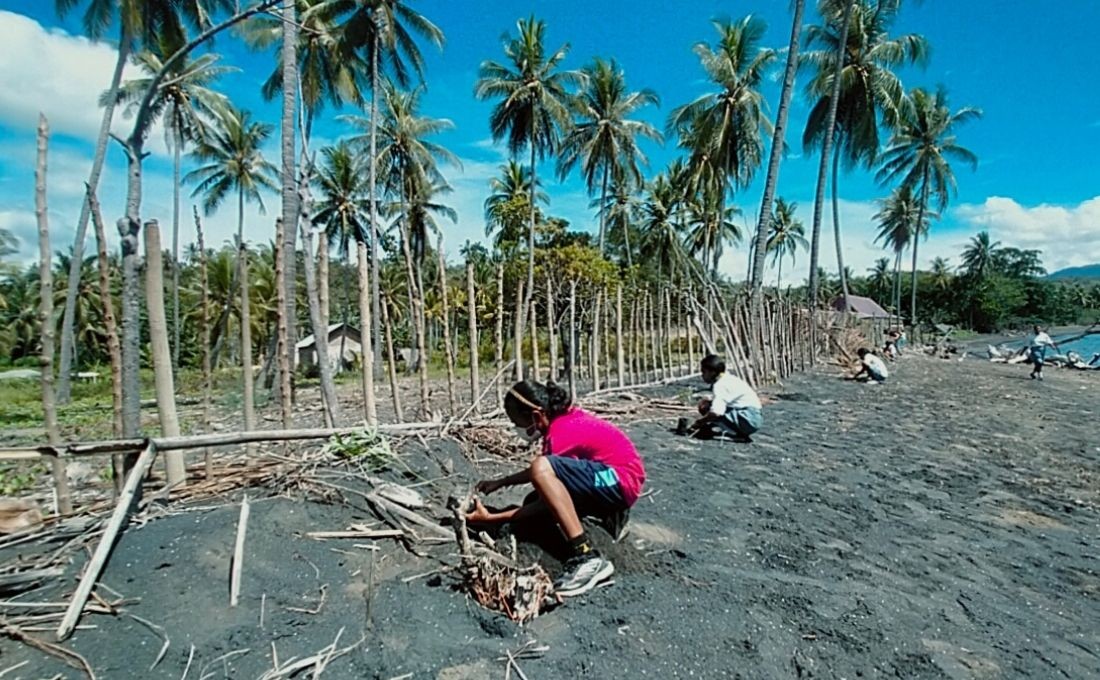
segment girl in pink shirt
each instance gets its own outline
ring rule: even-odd
[[[580,521],[580,516],[594,516],[600,519],[616,541],[621,537],[630,508],[638,498],[645,480],[644,466],[629,438],[614,425],[574,406],[565,390],[551,382],[545,385],[534,381],[521,381],[512,387],[504,400],[505,411],[522,436],[528,440],[543,439],[543,452],[525,470],[499,479],[478,482],[477,491],[488,494],[502,487],[531,483],[535,490],[521,506],[491,513],[478,499],[468,521],[489,523],[519,521],[550,510],[571,545],[573,556],[566,563],[564,573],[555,584],[557,593],[564,596],[581,594],[609,577],[614,571],[613,565],[594,550]]]

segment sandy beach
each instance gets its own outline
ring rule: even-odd
[[[362,506],[273,499],[254,503],[240,607],[228,609],[225,576],[237,519],[236,505],[164,517],[127,530],[102,580],[126,598],[141,599],[126,609],[163,627],[172,644],[154,672],[148,671],[163,644],[148,628],[128,617],[88,616],[70,644],[105,678],[180,677],[195,647],[190,677],[257,678],[279,658],[308,657],[335,640],[365,644],[329,665],[325,678],[505,678],[505,655],[533,639],[546,653],[519,662],[528,677],[954,678],[1097,677],[1100,673],[1100,464],[1098,375],[1050,369],[1043,383],[1027,380],[1027,367],[908,356],[897,362],[890,383],[873,387],[841,380],[836,366],[821,367],[767,391],[766,428],[751,445],[689,441],[669,433],[675,413],[634,414],[623,421],[647,461],[647,492],[634,509],[629,536],[616,546],[594,531],[617,567],[614,583],[549,611],[522,628],[478,606],[457,591],[447,572],[404,581],[440,565],[381,540],[375,550],[306,539],[303,532],[341,528],[370,516]],[[473,462],[446,442],[407,459],[429,478],[451,468],[458,477],[426,488],[435,500],[477,477],[515,468],[486,454]],[[73,670],[7,639],[0,644],[4,668],[28,659],[35,678]],[[651,391],[649,395],[685,399],[691,383]],[[35,600],[62,599],[75,582],[68,579]],[[539,557],[554,574],[556,561],[531,545],[522,554]]]

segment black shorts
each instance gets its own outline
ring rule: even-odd
[[[628,508],[618,477],[614,469],[602,463],[589,460],[553,455],[546,456],[557,477],[567,489],[579,516],[604,516]]]

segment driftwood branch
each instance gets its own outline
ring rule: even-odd
[[[230,608],[238,605],[243,564],[244,545],[250,511],[250,505],[246,494],[242,500],[237,530],[233,560],[231,569],[230,590]]]

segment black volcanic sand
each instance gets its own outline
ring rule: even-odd
[[[341,646],[366,636],[361,648],[331,664],[323,678],[503,678],[503,654],[533,639],[550,648],[543,657],[519,662],[529,678],[716,678],[1058,678],[1100,677],[1100,375],[1050,369],[1043,384],[1027,380],[1027,367],[905,356],[885,387],[841,381],[835,367],[801,375],[770,391],[766,428],[751,445],[690,441],[669,433],[674,416],[626,425],[647,461],[649,494],[633,510],[631,534],[618,546],[592,530],[617,565],[615,583],[550,611],[523,628],[481,609],[455,590],[449,574],[402,582],[402,578],[431,570],[439,562],[411,556],[398,543],[379,541],[374,556],[355,541],[309,541],[304,531],[337,529],[371,516],[366,509],[278,499],[256,501],[249,527],[241,605],[228,609],[227,576],[237,517],[236,506],[172,516],[127,529],[102,580],[125,596],[142,598],[128,609],[164,627],[173,642],[163,663],[149,672],[161,642],[133,619],[85,616],[97,629],[77,632],[71,643],[104,678],[180,678],[192,644],[196,647],[191,679],[214,658],[236,649],[250,652],[206,668],[207,678],[255,678],[272,666],[272,642],[281,660],[312,655],[331,642],[342,627]],[[31,659],[9,677],[79,676],[74,671],[7,640],[0,647],[0,669]],[[442,458],[471,479],[477,474],[454,444],[441,444],[430,456],[420,453],[428,477],[439,476]],[[73,587],[77,564],[65,586],[32,594],[35,600],[59,599]],[[326,604],[316,616],[284,609],[316,607],[321,586],[327,585]],[[522,548],[556,572],[557,560],[526,544]],[[505,470],[504,465],[479,463],[481,474]],[[662,391],[669,398],[687,391],[678,386]],[[261,601],[266,593],[264,628],[259,625]]]

